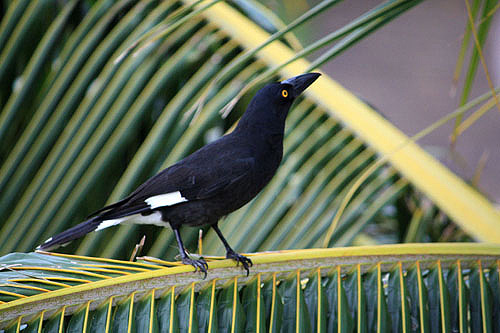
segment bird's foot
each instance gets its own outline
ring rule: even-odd
[[[202,258],[198,259],[192,259],[188,257],[186,257],[182,259],[182,263],[186,265],[191,265],[195,268],[195,272],[198,270],[203,273],[204,273],[204,279],[205,279],[207,275],[208,265],[206,261]]]
[[[235,260],[237,262],[237,266],[240,262],[248,274],[246,275],[249,276],[249,267],[253,266],[253,264],[251,260],[249,258],[239,254],[231,250],[232,251],[228,251],[226,255],[226,258]]]

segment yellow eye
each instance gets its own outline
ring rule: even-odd
[[[282,96],[286,98],[287,96],[288,98],[288,91],[286,90],[282,90],[281,95],[282,93]]]

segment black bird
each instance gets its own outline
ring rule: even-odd
[[[242,264],[248,274],[252,263],[250,259],[235,252],[226,241],[217,225],[219,219],[243,206],[256,196],[273,177],[282,159],[285,119],[294,100],[311,84],[319,77],[320,73],[307,73],[280,82],[270,83],[258,91],[251,101],[234,131],[205,146],[177,163],[165,169],[145,182],[126,198],[99,210],[93,214],[85,221],[49,239],[36,249],[51,250],[83,236],[88,233],[122,223],[152,224],[165,227],[170,226],[174,231],[178,244],[182,262],[193,266],[206,274],[208,264],[202,259],[195,260],[187,256],[178,229],[183,225],[211,225],[223,243],[227,252],[226,257]]]

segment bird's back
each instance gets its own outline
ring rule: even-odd
[[[127,215],[132,211],[136,212],[149,213],[147,199],[167,193],[174,193],[178,191],[185,200],[177,204],[156,209],[162,213],[165,220],[180,224],[194,225],[215,223],[218,219],[243,206],[256,196],[269,181],[275,173],[280,163],[282,155],[282,139],[268,138],[261,136],[255,137],[248,133],[235,131],[207,145],[175,164],[165,169],[145,182],[117,206],[103,212],[106,218],[117,218]]]

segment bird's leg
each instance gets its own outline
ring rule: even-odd
[[[180,234],[178,227],[176,228],[172,227],[173,230],[176,237],[179,248],[179,251],[182,259],[182,263],[188,265],[192,265],[195,269],[195,271],[199,269],[200,271],[204,273],[204,278],[206,278],[207,274],[208,265],[205,260],[201,258],[197,260],[195,259],[189,258],[185,250]]]
[[[218,227],[217,224],[213,224],[212,227],[215,231],[221,240],[225,247],[227,252],[226,254],[226,258],[235,260],[237,263],[241,263],[247,273],[247,277],[249,274],[249,267],[253,266],[253,265],[252,261],[248,258],[235,252],[230,246],[222,234],[222,233]]]

